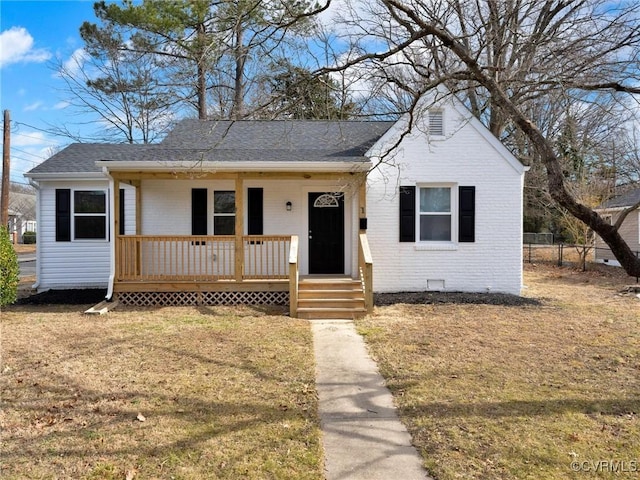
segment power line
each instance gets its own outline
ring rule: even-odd
[[[39,165],[43,161],[45,160],[37,161],[36,161],[29,159],[24,158],[19,156],[13,155],[11,155],[11,158],[17,160],[24,161],[22,162],[27,162],[33,165]]]
[[[25,150],[14,147],[12,147],[12,150],[20,152],[34,157],[39,158],[42,160],[42,157],[39,155],[34,154]]]

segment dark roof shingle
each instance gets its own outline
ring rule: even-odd
[[[627,191],[610,199],[602,204],[599,208],[605,209],[608,208],[622,208],[631,206],[637,204],[640,200],[640,187]]]
[[[210,161],[230,162],[259,161],[269,162],[282,161],[302,162],[309,161],[336,161],[359,162],[367,161],[363,154],[395,123],[387,121],[318,121],[314,120],[234,121],[201,121],[194,118],[180,121],[161,143],[152,145],[110,144],[72,144],[31,170],[29,174],[64,173],[95,173],[101,171],[94,163],[100,161]]]

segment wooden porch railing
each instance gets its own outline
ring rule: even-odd
[[[368,239],[366,233],[361,233],[359,236],[358,252],[359,262],[359,271],[362,284],[365,301],[365,307],[368,313],[371,313],[373,309],[373,261],[369,246]]]
[[[242,237],[242,249],[240,262],[236,262],[236,240],[234,236],[167,236],[127,235],[116,237],[119,244],[116,272],[116,281],[126,282],[193,281],[245,280],[287,280],[289,276],[289,267],[288,263],[290,246],[292,240],[291,236],[269,236],[247,235]],[[242,270],[242,276],[236,276],[237,264]]]

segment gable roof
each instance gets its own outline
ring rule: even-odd
[[[609,200],[603,203],[599,208],[600,209],[627,208],[640,202],[640,187],[633,189],[629,190],[621,194],[616,196]]]
[[[518,159],[509,150],[462,102],[443,85],[439,85],[421,98],[417,105],[413,114],[405,114],[377,141],[366,154],[371,157],[378,157],[384,154],[386,145],[394,145],[403,133],[407,132],[411,115],[413,115],[414,128],[428,136],[428,128],[425,124],[428,120],[428,112],[433,107],[438,109],[446,105],[458,113],[463,120],[461,126],[473,128],[500,157],[518,173],[522,174],[531,168],[525,165]]]
[[[364,153],[395,123],[388,121],[374,121],[261,120],[215,121],[187,119],[179,122],[161,143],[150,145],[112,144],[72,144],[30,171],[26,176],[35,176],[51,174],[94,174],[102,172],[101,166],[95,162],[117,162],[156,165],[161,163],[226,162],[336,162],[365,163],[369,161]]]

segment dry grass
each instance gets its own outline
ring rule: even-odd
[[[621,296],[616,293],[631,280],[613,269],[579,273],[567,268],[526,267],[526,295],[542,299],[542,306],[511,307],[483,305],[400,305],[376,308],[375,314],[361,321],[358,325],[393,392],[404,422],[408,427],[429,471],[436,479],[553,479],[611,477],[610,466],[597,462],[618,461],[619,478],[637,478],[640,467],[640,301],[634,296]],[[582,471],[574,472],[570,464],[575,461]]]
[[[82,307],[29,307],[11,307],[2,313],[1,414],[2,445],[0,476],[4,479],[43,478],[77,478],[100,479],[151,478],[193,479],[212,478],[323,478],[310,331],[307,323],[246,308],[171,308],[148,310],[117,310],[103,317],[81,315]]]

